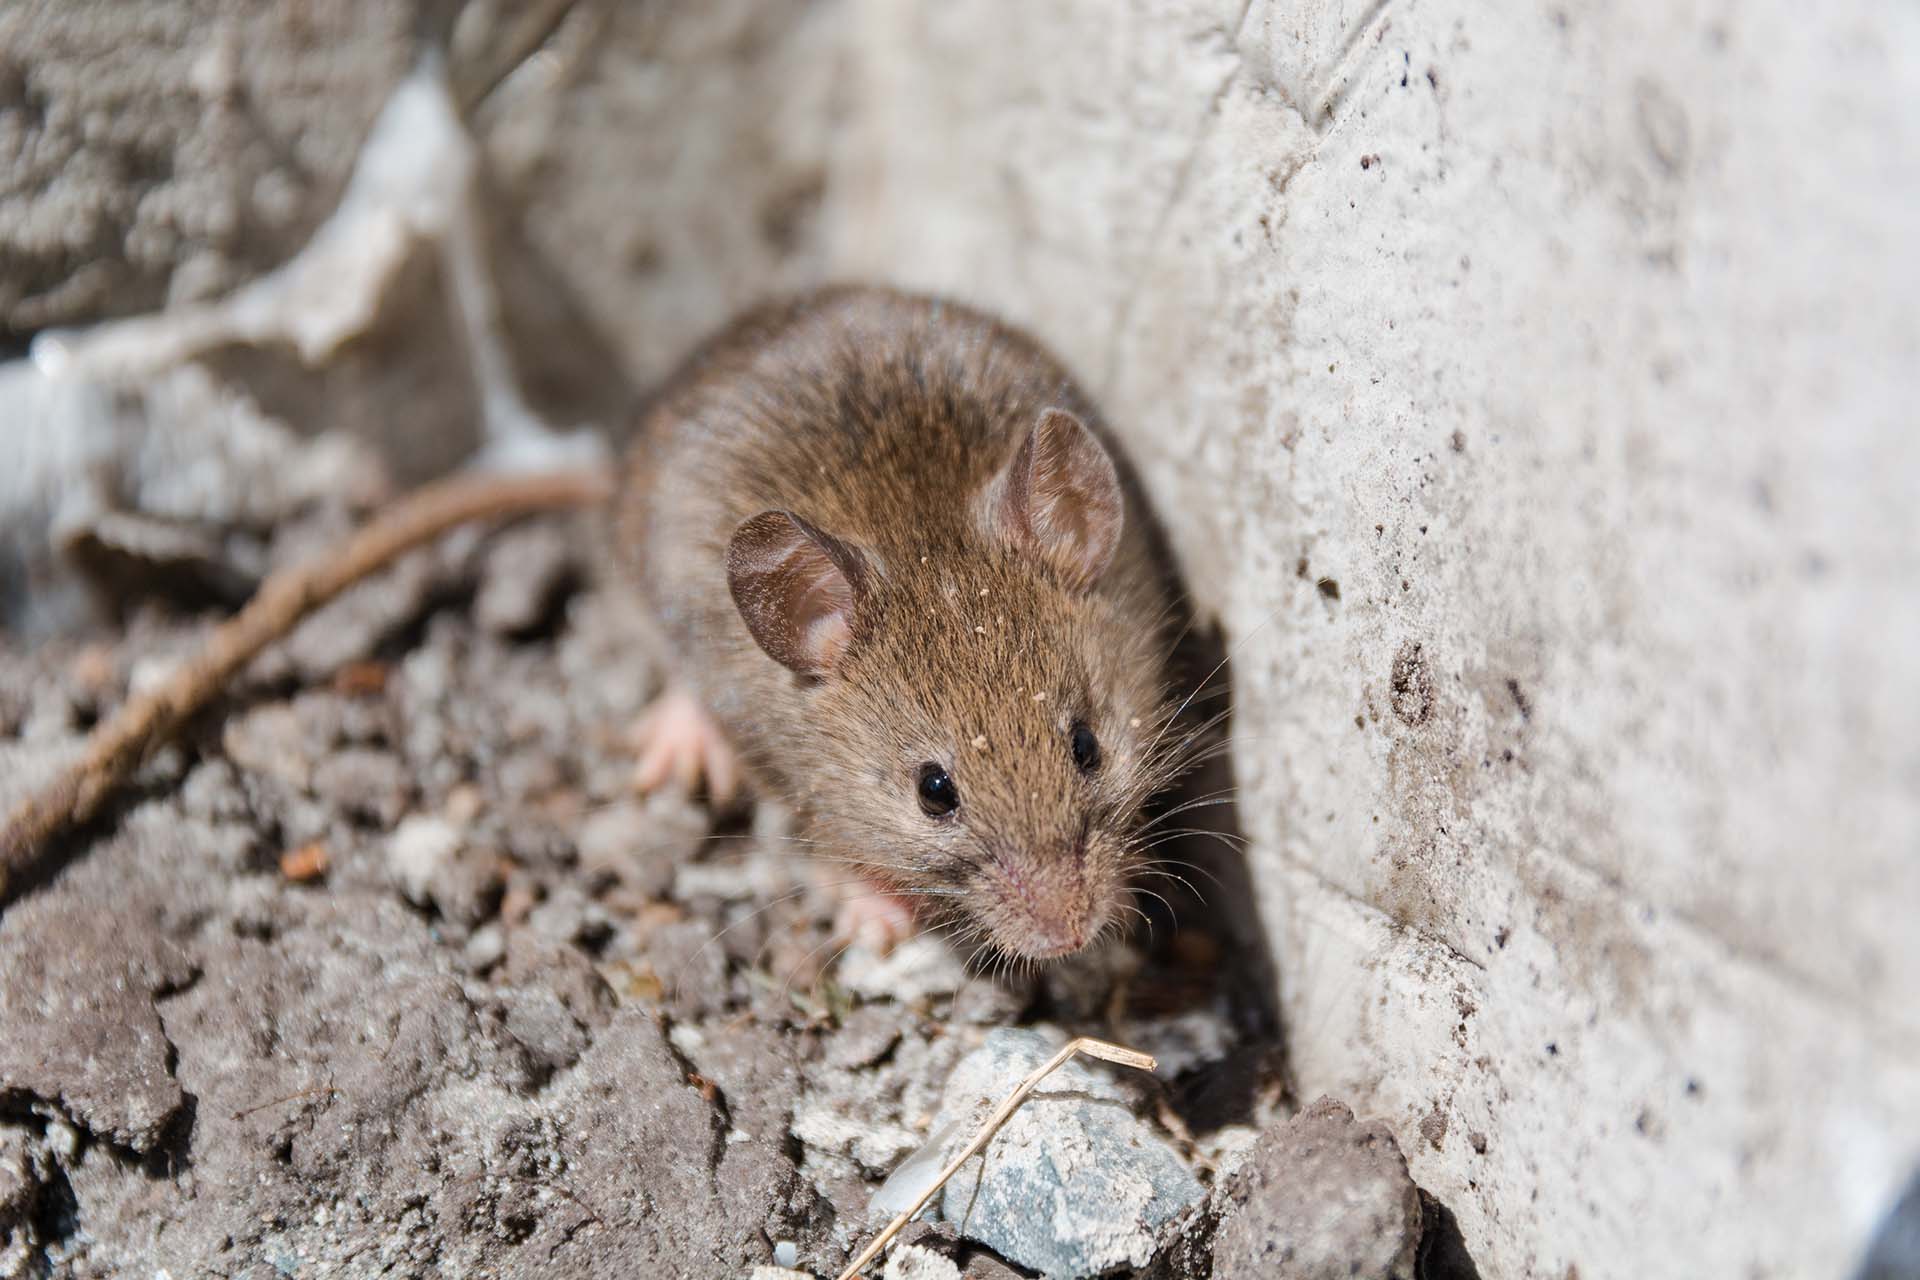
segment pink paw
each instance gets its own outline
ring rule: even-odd
[[[704,782],[707,794],[714,805],[722,808],[736,796],[741,782],[740,762],[720,727],[694,695],[676,686],[661,694],[634,725],[630,735],[638,757],[633,786],[645,795],[671,782],[691,796]]]
[[[911,907],[907,899],[868,883],[847,885],[842,891],[842,901],[836,913],[833,931],[836,937],[862,946],[883,956],[918,931]]]

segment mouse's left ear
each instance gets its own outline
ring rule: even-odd
[[[1064,409],[1045,409],[1008,465],[987,490],[987,522],[997,534],[1053,565],[1073,589],[1086,590],[1105,572],[1118,546],[1124,521],[1124,500],[1116,468],[1107,450],[1079,418]]]
[[[854,638],[856,596],[867,566],[859,550],[827,534],[792,512],[772,509],[745,521],[736,530],[728,547],[727,566],[730,590],[740,614],[757,643],[770,657],[800,674],[818,678],[830,674]]]

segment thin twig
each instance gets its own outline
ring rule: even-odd
[[[1045,1078],[1079,1053],[1122,1065],[1148,1071],[1155,1069],[1156,1060],[1150,1055],[1091,1037],[1079,1037],[1068,1043],[1050,1059],[1025,1077],[995,1110],[963,1150],[946,1165],[932,1184],[904,1211],[895,1217],[840,1275],[837,1280],[856,1280],[861,1270],[880,1255],[887,1243],[907,1225],[957,1172],[966,1161],[979,1152],[1020,1105]]]
[[[87,820],[147,755],[218,694],[228,679],[263,649],[350,586],[450,528],[469,521],[600,502],[609,497],[612,482],[603,474],[582,471],[523,476],[472,476],[449,479],[420,488],[374,519],[328,554],[270,575],[241,612],[217,626],[199,652],[156,689],[132,698],[90,733],[79,759],[16,806],[0,833],[0,902],[5,902],[9,879],[26,870],[51,838]]]

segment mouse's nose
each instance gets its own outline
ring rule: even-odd
[[[1070,930],[1052,929],[1036,929],[1027,948],[1029,955],[1037,959],[1050,959],[1070,954],[1082,948],[1086,941],[1086,932],[1078,927]]]
[[[1095,933],[1092,908],[1078,904],[1061,909],[1046,911],[1035,910],[1029,913],[1030,926],[1022,949],[1033,958],[1048,959],[1073,953],[1085,947]]]

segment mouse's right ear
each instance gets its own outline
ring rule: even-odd
[[[826,534],[791,512],[771,509],[742,523],[731,538],[727,559],[729,586],[737,608],[758,645],[780,664],[808,677],[829,675],[853,639],[856,600],[866,563],[858,550]]]
[[[1054,566],[1068,585],[1083,592],[1098,580],[1112,560],[1120,540],[1124,516],[1124,498],[1116,467],[1104,446],[1078,417],[1064,409],[1050,408],[1042,412],[1006,468],[987,492],[988,524],[1003,537]]]

